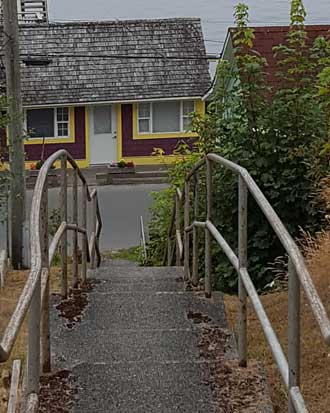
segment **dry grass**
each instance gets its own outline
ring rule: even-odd
[[[325,345],[305,297],[302,297],[302,390],[310,412],[330,412],[330,348]],[[270,392],[274,406],[275,412],[287,412],[287,399],[285,390],[280,381],[279,374],[265,340],[259,322],[249,304],[249,321],[248,325],[249,357],[255,359],[263,361],[268,375]],[[323,232],[314,240],[309,239],[306,245],[306,252],[308,264],[314,282],[329,315],[330,313],[330,233]],[[287,349],[287,314],[288,306],[287,291],[263,296],[262,301],[272,323],[285,350]],[[226,296],[225,301],[228,319],[233,328],[236,324],[237,314],[237,298]]]
[[[13,271],[8,274],[5,289],[0,292],[0,338],[2,336],[13,312],[16,306],[19,297],[24,287],[29,271]],[[27,347],[27,334],[26,321],[24,323],[17,340],[12,354],[7,363],[0,364],[0,375],[1,379],[0,388],[0,413],[6,412],[8,396],[8,391],[10,383],[10,374],[13,360],[18,359],[25,360]],[[60,293],[60,283],[61,269],[58,267],[53,267],[51,273],[50,283],[51,293]],[[69,281],[71,278],[71,270],[68,268]]]

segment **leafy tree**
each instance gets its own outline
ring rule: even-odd
[[[279,85],[274,90],[267,84],[266,75],[267,61],[254,51],[254,32],[248,23],[248,7],[240,2],[235,8],[236,27],[233,37],[235,52],[234,64],[224,61],[218,65],[216,88],[205,116],[194,116],[193,128],[200,136],[194,155],[187,155],[175,165],[171,172],[170,198],[166,198],[166,194],[161,195],[164,208],[161,212],[156,201],[157,224],[152,220],[151,243],[155,238],[157,233],[170,214],[168,207],[172,206],[173,187],[183,183],[183,172],[198,158],[209,152],[214,152],[245,167],[256,181],[293,236],[298,238],[301,227],[313,231],[319,229],[320,221],[319,206],[315,200],[315,192],[320,179],[327,174],[326,155],[330,149],[329,141],[330,121],[330,72],[328,68],[330,45],[326,39],[318,39],[310,46],[305,26],[306,11],[301,0],[291,0],[291,23],[285,43],[276,47],[273,52],[278,62],[277,76]],[[284,252],[282,247],[253,199],[249,196],[249,241],[248,248],[250,273],[257,287],[261,289],[271,281],[273,274],[268,265]],[[213,192],[214,223],[235,251],[237,247],[237,177],[223,167],[215,167],[213,173],[214,194]],[[218,275],[216,282],[219,289],[235,291],[238,277],[218,247],[214,245],[213,264]],[[205,188],[204,177],[200,175],[202,192]],[[152,258],[154,263],[158,258],[156,253]],[[165,199],[171,201],[165,208]],[[158,250],[164,250],[164,243]]]

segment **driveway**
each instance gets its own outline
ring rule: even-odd
[[[164,184],[153,185],[149,184],[147,185],[131,185],[109,186],[101,186],[97,187],[99,198],[99,202],[103,223],[103,228],[101,236],[100,245],[102,251],[125,248],[139,245],[140,241],[140,217],[142,216],[144,220],[146,229],[150,216],[149,208],[152,206],[152,192],[165,189],[168,185]],[[49,210],[59,207],[59,188],[54,188],[49,190]],[[27,196],[27,216],[29,216],[31,207],[32,191],[28,191]],[[71,189],[69,186],[68,191],[68,210],[70,218],[72,201],[71,194]],[[0,227],[0,238],[5,245],[5,236],[4,229]]]

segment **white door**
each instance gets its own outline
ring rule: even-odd
[[[117,122],[115,106],[107,105],[98,105],[89,107],[89,116],[90,134],[89,138],[90,156],[90,163],[95,165],[100,164],[110,163],[113,161],[117,161],[117,149],[118,145],[117,140]]]

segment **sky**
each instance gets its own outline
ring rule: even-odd
[[[55,20],[102,20],[173,17],[200,17],[202,21],[207,50],[210,53],[220,53],[228,28],[233,22],[233,9],[238,0],[48,0],[50,4],[50,19]],[[255,25],[287,24],[289,18],[290,0],[248,0],[244,3],[249,4],[251,23]],[[330,0],[305,0],[304,4],[307,10],[309,23],[330,23]]]

